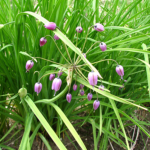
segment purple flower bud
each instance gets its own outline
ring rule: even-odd
[[[72,96],[69,92],[66,96],[67,101],[70,103],[72,98]]]
[[[55,74],[50,74],[49,79],[51,81],[55,78]]]
[[[100,85],[99,88],[100,90],[104,91],[104,85]]]
[[[78,26],[76,29],[77,32],[80,33],[83,31],[82,27]]]
[[[26,63],[26,72],[27,72],[33,67],[34,63],[32,60],[28,60]]]
[[[86,59],[86,53],[83,53],[83,54]]]
[[[84,85],[82,84],[80,84],[80,89],[83,89]]]
[[[55,40],[59,40],[59,38],[55,33],[54,38]]]
[[[43,36],[40,40],[40,46],[42,46],[46,44],[47,42],[47,41]]]
[[[90,93],[88,93],[87,98],[89,101],[91,100],[93,95]]]
[[[101,103],[97,100],[95,100],[93,104],[93,106],[94,110],[98,109],[98,108],[100,104]]]
[[[94,28],[95,30],[100,32],[103,31],[104,31],[104,26],[102,24],[98,23],[97,22],[94,26]]]
[[[107,49],[107,47],[105,43],[103,42],[101,42],[99,46],[102,51],[106,51]]]
[[[123,80],[124,72],[123,66],[119,65],[116,67],[116,71],[119,76],[121,76],[121,80],[122,78]]]
[[[60,77],[63,73],[64,72],[60,71],[58,73],[58,77]]]
[[[56,93],[60,88],[62,83],[62,82],[60,78],[55,78],[52,83],[52,90],[56,90],[55,91],[54,97]]]
[[[41,91],[42,87],[42,84],[39,82],[37,82],[36,84],[35,82],[34,91],[37,92],[37,96]]]
[[[84,91],[82,90],[80,90],[80,95],[83,96],[84,95]]]
[[[96,73],[92,71],[92,73],[91,71],[88,75],[88,79],[91,86],[92,85],[93,86],[97,84],[98,77],[97,73]]]
[[[76,91],[77,89],[77,85],[75,83],[73,86],[73,90]]]
[[[55,30],[56,28],[56,24],[53,22],[49,22],[45,24],[44,27],[50,30]]]

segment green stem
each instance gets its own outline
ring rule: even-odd
[[[92,48],[92,47],[98,43],[100,43],[100,41],[98,41],[94,43],[88,50],[85,54],[87,54]],[[78,64],[82,59],[80,57],[80,60],[75,64]]]
[[[57,44],[52,36],[48,35],[44,36],[47,37],[47,36],[51,37],[55,44],[57,48],[65,60],[70,64],[70,63],[64,56],[60,50]]]
[[[90,29],[94,26],[91,26],[88,30],[85,41],[83,46],[81,54],[83,52],[87,39],[87,37],[89,33]],[[79,58],[79,57],[78,55],[76,62],[78,62]]]
[[[69,54],[66,44],[63,42],[63,44],[65,48],[66,51],[71,63],[73,63]]]
[[[77,48],[78,38],[78,33],[77,31],[77,37],[76,42],[76,46]],[[76,52],[74,58],[74,64],[75,62],[76,56]]]

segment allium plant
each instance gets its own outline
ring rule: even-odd
[[[78,121],[77,125],[88,123],[92,124],[93,130],[94,148],[96,149],[100,143],[101,149],[106,149],[109,142],[118,144],[123,149],[130,149],[129,145],[132,144],[132,140],[125,129],[129,124],[128,119],[141,130],[149,137],[150,137],[144,126],[146,122],[138,120],[137,115],[135,112],[136,106],[145,109],[142,104],[149,100],[150,94],[148,90],[149,82],[147,81],[149,73],[149,63],[147,45],[149,45],[149,22],[145,15],[149,15],[148,7],[149,1],[143,2],[135,1],[128,5],[124,0],[123,5],[117,1],[113,2],[109,1],[101,8],[103,12],[99,13],[99,5],[94,5],[94,1],[89,1],[83,0],[75,2],[72,8],[69,7],[67,1],[63,0],[60,7],[60,1],[53,1],[51,6],[47,0],[43,3],[38,3],[36,7],[30,1],[14,1],[6,0],[0,2],[0,7],[2,11],[0,19],[1,24],[0,27],[0,44],[1,48],[0,55],[1,60],[0,71],[1,84],[0,88],[1,95],[8,93],[5,97],[10,100],[1,99],[0,114],[0,129],[4,129],[0,133],[0,137],[4,148],[6,134],[4,132],[10,127],[7,127],[9,118],[13,119],[15,123],[11,130],[20,122],[25,130],[19,149],[25,150],[29,147],[31,148],[36,134],[44,141],[48,149],[51,149],[46,139],[47,133],[57,145],[59,149],[66,149],[59,138],[64,134],[66,129],[70,130],[75,139],[82,149],[87,149],[71,123],[71,121]],[[99,84],[105,84],[105,90],[99,90]],[[27,60],[31,60],[35,63],[33,68],[31,62],[25,67]],[[48,77],[53,73],[57,77],[51,77],[50,82]],[[56,34],[59,38],[59,42],[52,36]],[[81,8],[89,7],[84,12]],[[88,94],[94,88],[92,95]],[[70,94],[66,101],[67,92]],[[140,3],[140,7],[137,9],[138,3]],[[80,84],[82,85],[81,90],[80,94]],[[19,91],[26,91],[23,94]],[[13,96],[12,93],[19,93]],[[86,116],[81,117],[85,112]],[[7,6],[12,6],[12,10]],[[60,76],[60,71],[64,73]],[[20,11],[32,10],[27,12]],[[19,8],[15,11],[16,6]],[[33,13],[35,10],[38,14]],[[43,36],[44,40],[40,41]],[[19,90],[22,85],[23,89]],[[5,135],[1,138],[2,133]],[[51,9],[54,5],[55,9]],[[119,75],[123,80],[120,80]],[[9,107],[5,108],[6,104]],[[22,130],[22,128],[16,131]]]

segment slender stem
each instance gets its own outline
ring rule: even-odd
[[[98,93],[96,91],[97,99],[98,101]]]
[[[43,60],[51,62],[56,64],[64,66],[63,65],[63,64],[58,63],[44,58],[39,57],[35,57],[33,58],[43,59]]]
[[[77,48],[78,38],[78,33],[77,31],[77,37],[76,42],[76,46]],[[74,62],[75,64],[76,54],[75,52],[74,58]]]
[[[85,69],[81,68],[79,69],[83,70],[87,72],[91,72]]]
[[[82,50],[81,54],[83,52],[87,39],[87,37],[89,33],[90,29],[94,26],[91,26],[88,30],[85,40]],[[78,55],[76,62],[78,62],[79,58],[79,57]]]
[[[70,63],[64,56],[57,45],[53,37],[49,35],[44,36],[47,37],[47,36],[51,37],[55,44],[57,48],[65,60],[70,64]]]
[[[82,53],[83,51],[83,50],[85,46],[87,40],[87,36],[88,36],[90,29],[94,26],[91,26],[88,30],[84,44],[83,48],[82,49]]]
[[[35,71],[34,74],[37,73],[38,73],[38,77],[39,75],[39,71]]]
[[[85,54],[87,54],[92,48],[92,47],[98,43],[100,43],[100,41],[98,41],[94,43],[88,50]],[[80,57],[80,60],[75,64],[78,64],[82,59]]]
[[[116,61],[112,59],[104,59],[106,60],[101,60],[90,64],[95,64],[99,62],[110,60],[116,62],[118,66],[118,64],[117,61]]]
[[[46,76],[52,74],[50,73],[44,75],[39,79],[39,83],[41,79]],[[52,72],[54,73],[58,73],[60,71],[55,71],[57,72]]]
[[[71,63],[73,63],[71,59],[70,55],[67,48],[66,44],[63,42],[63,46],[64,45],[66,51]]]
[[[4,26],[7,25],[15,23],[15,21],[11,21],[13,22],[9,22],[5,24],[4,25]]]
[[[87,82],[87,79],[80,70],[80,69],[77,68],[77,69],[80,73],[85,79]]]

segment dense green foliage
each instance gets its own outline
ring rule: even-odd
[[[72,1],[62,0],[40,0],[36,1],[32,0],[11,0],[1,0],[0,3],[0,60],[0,123],[0,147],[5,147],[5,137],[20,123],[25,131],[19,148],[21,150],[31,149],[35,136],[38,134],[49,150],[51,148],[45,137],[48,134],[61,150],[66,149],[60,139],[61,133],[68,129],[72,134],[82,149],[87,149],[71,123],[72,120],[79,122],[73,126],[82,125],[88,123],[92,125],[95,150],[99,148],[106,150],[108,145],[109,139],[126,149],[129,149],[129,142],[133,142],[126,132],[125,127],[135,125],[149,137],[150,136],[145,126],[149,124],[144,120],[142,121],[138,120],[135,110],[139,107],[143,109],[150,109],[143,107],[145,103],[150,101],[150,91],[148,90],[150,86],[150,79],[149,50],[150,45],[149,41],[150,31],[149,9],[150,4],[149,0],[133,0],[133,2],[125,0],[107,0],[104,2],[97,0],[76,0]],[[54,72],[57,73],[62,67],[64,72],[61,78],[63,82],[60,90],[54,98],[54,91],[51,90],[52,81],[49,81],[49,74]],[[99,79],[98,86],[102,83],[105,87],[104,91],[100,90],[96,87],[94,88],[89,84],[87,79],[88,73],[92,70],[96,71],[96,68],[103,79]],[[74,56],[81,58],[75,70],[71,71],[72,81],[70,91],[72,98],[71,104],[66,101],[66,96],[68,89],[66,78],[72,68],[71,62],[74,62]],[[115,70],[116,62],[124,67],[124,78],[127,82],[122,81]],[[104,24],[105,32],[98,32],[90,28],[88,33],[88,28],[92,26],[96,23]],[[48,30],[44,28],[44,24],[49,21],[56,23],[59,28],[53,31]],[[25,63],[32,58],[35,64],[32,69],[26,74]],[[34,84],[40,80],[43,86],[38,96],[34,91]],[[97,92],[100,103],[100,107],[94,113],[93,108],[93,103],[97,96],[95,92]],[[21,99],[18,95],[18,90],[23,87],[27,89],[27,96]],[[98,40],[107,43],[107,49],[104,53],[100,49]],[[39,46],[39,39],[47,35],[47,43],[42,47]],[[85,95],[80,97],[79,90],[79,86],[82,82],[84,86]],[[8,130],[9,117],[15,121],[14,125]],[[83,32],[77,35],[76,30],[76,26],[82,26]],[[94,98],[90,101],[87,100],[87,95],[91,90]],[[73,91],[72,87],[76,79],[78,87],[78,91]],[[57,42],[57,47],[53,38],[55,32],[60,38]],[[85,53],[90,49],[86,55],[86,59],[80,52],[80,48]],[[66,59],[63,58],[58,49],[59,48],[62,53]],[[86,112],[86,116],[79,116],[84,112]],[[84,48],[87,34],[88,34],[87,41]],[[17,131],[20,132],[22,128]]]

